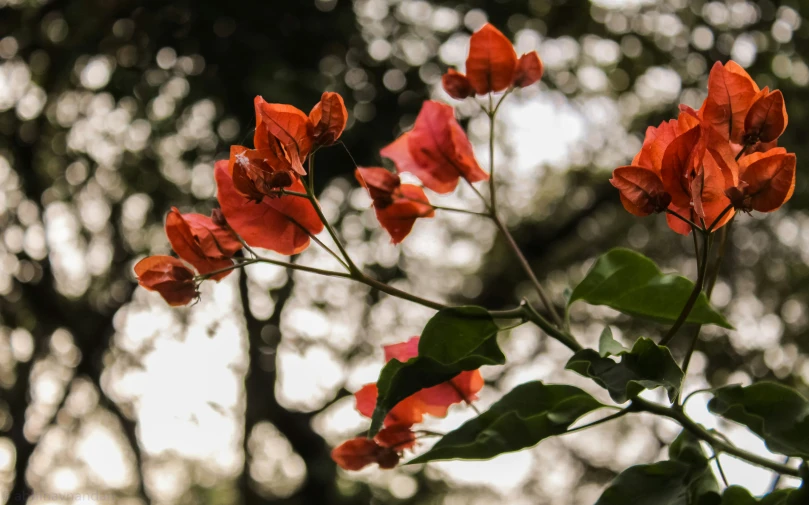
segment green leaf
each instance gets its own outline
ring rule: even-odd
[[[669,450],[670,460],[648,465],[639,465],[631,467],[619,474],[598,500],[595,505],[719,505],[718,485],[708,465],[708,461],[697,440],[685,430],[672,444]]]
[[[749,491],[739,486],[730,486],[723,492],[721,505],[802,505],[806,502],[799,501],[802,490],[786,489],[774,492],[762,497],[760,501],[751,495]]]
[[[788,489],[780,490],[765,496],[760,500],[760,505],[806,505],[809,501],[809,490],[806,489],[806,484],[798,489]]]
[[[411,359],[404,363],[394,359],[388,362],[381,372],[377,383],[378,391],[377,403],[372,419],[370,430],[371,437],[381,428],[384,418],[396,404],[420,390],[434,386],[450,380],[462,372],[477,369],[484,365],[497,365],[505,363],[505,358],[496,341],[496,336],[499,329],[487,311],[479,307],[469,306],[441,310],[426,324],[419,342],[418,357]]]
[[[591,396],[577,387],[565,385],[547,385],[536,381],[519,385],[492,406],[489,410],[441,438],[432,448],[408,463],[425,463],[430,461],[456,459],[476,460],[492,458],[500,454],[516,451],[533,446],[548,437],[564,433],[572,423],[585,414],[603,406]]]
[[[614,355],[621,360],[617,362],[609,357],[603,357],[605,349],[616,349],[615,345],[606,342],[602,333],[601,354],[591,349],[580,350],[568,361],[566,368],[592,379],[608,391],[612,399],[618,403],[623,403],[633,398],[645,389],[666,388],[670,401],[675,401],[683,379],[683,372],[674,359],[668,348],[656,344],[648,338],[638,338],[631,351],[623,350]]]
[[[606,326],[600,335],[599,344],[599,353],[602,357],[606,357],[610,355],[617,355],[627,350],[624,346],[614,339],[610,326]]]
[[[809,401],[796,390],[774,382],[759,382],[748,386],[732,385],[717,389],[708,405],[711,412],[746,426],[763,439],[771,451],[794,457],[809,458]]]
[[[587,275],[571,294],[569,305],[580,299],[594,305],[605,305],[629,315],[647,318],[666,323],[673,323],[679,315],[694,288],[694,283],[684,277],[671,274],[663,274],[654,262],[642,255],[628,249],[616,248],[599,257]],[[711,307],[705,295],[701,293],[687,319],[686,323],[705,324],[712,324],[731,329],[733,328],[723,316]]]
[[[723,492],[722,497],[721,505],[756,505],[759,503],[757,499],[751,495],[749,491],[742,487],[738,486],[730,486]]]

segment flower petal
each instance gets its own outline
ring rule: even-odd
[[[788,117],[783,96],[780,90],[776,90],[757,99],[750,108],[746,116],[744,124],[744,143],[753,143],[757,141],[766,143],[774,141],[784,132],[788,122]]]
[[[343,99],[338,93],[330,92],[323,92],[321,99],[310,112],[309,117],[313,127],[313,134],[314,142],[320,145],[333,145],[341,135],[347,123],[348,115]]]
[[[517,64],[517,56],[511,41],[492,25],[488,23],[471,36],[469,53],[466,62],[466,76],[479,96],[493,91],[503,91],[512,84]]]
[[[522,88],[529,86],[539,81],[543,75],[544,69],[543,64],[536,51],[532,51],[521,56],[518,61],[514,77],[513,85]]]
[[[313,141],[312,133],[313,129],[312,123],[307,115],[292,105],[268,103],[260,97],[256,97],[255,104],[257,113],[260,117],[260,121],[257,121],[257,134],[260,126],[271,136],[278,140],[285,150],[288,159],[295,171],[302,175],[306,173],[301,162],[307,157],[311,150]],[[270,141],[261,140],[261,144],[268,144]],[[254,146],[259,149],[259,142]]]
[[[425,101],[412,130],[404,134],[380,151],[381,155],[392,160],[399,171],[414,173],[429,189],[441,193],[448,193],[454,190],[462,176],[470,182],[484,181],[489,177],[480,167],[475,159],[472,147],[463,130],[455,119],[453,109],[448,105],[433,101]]]
[[[467,77],[453,69],[449,69],[442,77],[442,85],[444,90],[453,98],[462,100],[475,95],[475,91]]]
[[[610,183],[619,190],[622,203],[627,211],[636,216],[646,216],[656,212],[661,212],[665,210],[671,201],[671,197],[666,191],[659,175],[652,170],[646,168],[633,166],[624,166],[615,169]]]
[[[375,205],[376,216],[381,226],[391,235],[393,244],[398,244],[409,234],[418,218],[430,218],[434,216],[434,211],[421,187],[409,184],[405,184],[400,187],[391,204],[383,207]]]
[[[735,143],[741,143],[746,115],[759,88],[745,70],[733,61],[729,61],[725,66],[718,62],[712,67],[709,77],[708,86],[708,95],[702,110],[702,119],[722,134],[723,137]]]
[[[194,279],[194,273],[180,260],[170,256],[159,255],[145,258],[137,263],[134,268],[139,284],[147,290],[158,292],[170,306],[179,306],[186,305],[195,299],[198,295]]]
[[[166,234],[173,250],[184,260],[191,264],[201,274],[208,274],[215,271],[225,269],[233,264],[231,260],[223,254],[217,245],[212,233],[203,228],[196,228],[200,235],[195,235],[190,226],[178,209],[173,208],[166,217],[165,228]],[[211,276],[211,280],[218,280],[228,275],[232,271],[225,271]]]
[[[227,169],[228,161],[218,161],[215,166],[215,177],[217,184],[217,198],[228,223],[249,245],[268,249],[287,255],[301,253],[309,244],[309,233],[316,234],[323,230],[323,225],[308,199],[302,197],[287,195],[272,199],[265,199],[259,203],[254,203],[237,191]],[[298,180],[288,189],[298,192],[303,192],[304,188]]]

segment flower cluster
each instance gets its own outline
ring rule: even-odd
[[[669,226],[677,233],[688,234],[695,226],[712,232],[729,221],[736,211],[773,212],[791,198],[795,186],[796,156],[776,145],[788,122],[783,96],[779,90],[760,89],[744,69],[731,60],[726,64],[716,63],[710,72],[707,97],[698,111],[681,104],[678,118],[647,129],[643,146],[630,165],[615,169],[610,183],[619,190],[622,203],[628,212],[642,217],[656,212],[666,212]]]
[[[477,95],[485,95],[491,92],[499,92],[514,87],[527,87],[539,81],[543,73],[543,65],[535,50],[518,57],[511,42],[491,24],[486,24],[470,37],[470,47],[465,65],[467,70],[465,75],[451,69],[442,77],[442,85],[446,92],[455,99],[463,99]]]
[[[416,434],[412,429],[413,425],[423,422],[425,414],[440,418],[446,416],[451,405],[463,402],[468,404],[477,399],[476,395],[483,386],[483,380],[479,371],[475,370],[462,373],[447,382],[421,390],[398,403],[388,414],[383,422],[384,428],[372,439],[365,437],[357,437],[347,441],[335,448],[332,453],[332,457],[339,466],[348,470],[358,470],[376,462],[383,470],[396,466],[404,450],[412,448],[416,441]],[[386,362],[394,359],[405,362],[418,356],[419,337],[412,337],[408,341],[384,347]],[[367,384],[355,393],[356,407],[359,412],[368,418],[372,417],[376,405],[378,392],[376,384]]]
[[[171,305],[186,305],[197,297],[197,282],[204,279],[218,280],[228,275],[234,268],[233,256],[245,245],[268,249],[287,255],[300,253],[309,245],[311,236],[323,231],[323,224],[313,205],[313,199],[305,198],[305,189],[299,176],[307,174],[302,164],[314,148],[335,144],[347,123],[347,111],[339,94],[326,92],[308,115],[289,105],[267,103],[260,96],[255,99],[256,126],[253,149],[240,146],[231,146],[230,159],[217,162],[214,171],[220,208],[215,209],[211,217],[194,214],[182,214],[174,207],[167,216],[165,226],[166,234],[175,253],[194,268],[200,277],[178,259],[167,256],[146,257],[134,267],[141,287],[160,293]]]
[[[304,178],[312,168],[312,156],[317,149],[337,144],[347,124],[348,114],[342,98],[338,93],[326,92],[308,114],[291,105],[270,103],[257,96],[254,101],[256,127],[252,147],[231,145],[229,159],[217,162],[214,171],[219,206],[211,217],[181,213],[174,207],[167,217],[165,227],[172,248],[182,261],[168,256],[148,257],[134,267],[141,287],[160,293],[171,305],[185,305],[198,297],[197,284],[205,279],[220,280],[237,267],[232,258],[244,247],[264,248],[286,255],[298,254],[308,247],[311,238],[327,226],[311,188]],[[400,243],[411,231],[417,219],[433,217],[436,208],[430,202],[423,188],[442,194],[453,192],[462,178],[470,184],[489,179],[475,158],[472,146],[449,105],[427,100],[419,112],[413,128],[382,149],[379,154],[393,162],[394,171],[379,167],[357,167],[355,174],[360,184],[368,190],[380,225],[390,234],[393,243]],[[465,76],[451,69],[443,78],[444,87],[452,97],[461,98],[524,87],[536,82],[542,76],[542,64],[536,52],[527,53],[518,59],[510,40],[488,23],[471,37]],[[399,172],[409,172],[424,185],[402,184]]]

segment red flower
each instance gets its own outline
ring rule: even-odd
[[[388,171],[383,168],[375,168],[358,167],[354,175],[363,187],[367,188],[373,200],[373,205],[378,219],[382,227],[391,235],[393,244],[399,243],[409,234],[418,218],[430,218],[434,216],[434,210],[421,187],[409,184],[402,184],[399,176]]]
[[[519,58],[514,78],[514,85],[518,87],[526,87],[531,85],[540,80],[544,72],[544,66],[536,51],[532,51],[523,55]]]
[[[623,205],[630,213],[641,216],[666,210],[714,230],[728,222],[736,210],[769,212],[777,209],[791,197],[795,182],[795,157],[774,145],[788,123],[783,97],[780,91],[761,90],[738,64],[732,62],[715,64],[709,77],[708,95],[699,111],[681,104],[679,118],[648,129],[641,151],[634,158],[631,166],[620,167],[615,170],[611,182],[619,190]],[[669,213],[667,220],[670,227],[678,233],[688,234],[692,226]]]
[[[759,142],[768,143],[776,141],[784,131],[788,122],[788,117],[783,96],[779,89],[770,93],[768,88],[764,88],[755,98],[745,117],[744,132],[742,138],[744,145],[753,145]]]
[[[235,189],[257,203],[261,202],[265,196],[278,197],[280,189],[292,186],[297,177],[290,164],[283,156],[283,152],[272,149],[252,150],[242,146],[232,145],[230,151],[229,168]]]
[[[725,189],[734,186],[738,180],[738,167],[726,140],[714,130],[700,125],[695,125],[688,130],[678,135],[666,149],[662,164],[662,179],[667,192],[672,196],[671,210],[697,223],[704,222],[706,227],[716,223],[714,229],[721,227],[733,217],[733,211],[726,212],[720,221],[716,221],[729,205],[730,201],[725,194]],[[670,227],[677,233],[688,234],[691,230],[690,226],[670,214],[667,218]]]
[[[439,193],[449,193],[455,189],[461,177],[471,182],[487,180],[489,176],[480,167],[475,159],[472,146],[462,128],[455,119],[453,109],[448,105],[433,101],[425,101],[412,130],[405,133],[380,151],[381,155],[392,160],[399,171],[409,172],[414,174],[423,182],[424,186]]]
[[[538,54],[534,51],[525,54],[518,59],[512,43],[494,26],[487,23],[470,37],[470,48],[466,63],[466,76],[451,69],[442,77],[442,84],[446,92],[454,98],[459,99],[505,90],[511,86],[526,87],[538,81],[543,74],[543,66]]]
[[[309,118],[313,126],[313,138],[315,143],[319,145],[333,145],[341,135],[347,123],[348,115],[343,99],[339,94],[332,92],[326,92],[322,94],[320,102],[316,104],[309,114]]]
[[[475,90],[468,78],[464,75],[459,73],[453,69],[449,69],[442,77],[442,85],[445,91],[453,98],[461,100],[475,95]]]
[[[791,198],[795,188],[796,168],[796,156],[782,148],[775,148],[763,153],[756,153],[743,157],[740,164],[740,180],[739,185],[728,189],[726,193],[737,209],[747,211],[771,212],[777,209]]]
[[[158,292],[170,306],[180,306],[185,305],[197,298],[199,294],[194,281],[194,272],[190,269],[179,259],[169,256],[150,256],[140,261],[135,265],[134,270],[140,285],[148,290]]]
[[[224,160],[215,164],[215,177],[217,184],[217,198],[228,223],[249,245],[273,250],[281,254],[290,255],[299,253],[308,247],[310,240],[309,234],[316,234],[323,230],[323,225],[309,200],[298,196],[286,195],[271,199],[265,199],[258,203],[253,203],[249,198],[237,191],[228,168],[229,162]],[[302,192],[305,190],[299,180],[295,180],[289,188],[291,191]]]
[[[374,438],[374,441],[380,446],[393,449],[400,451],[404,449],[410,449],[415,445],[416,441],[415,435],[409,425],[400,424],[396,424],[380,430]]]
[[[733,61],[723,65],[717,62],[712,69],[709,78],[709,93],[700,111],[700,117],[710,126],[714,128],[727,140],[736,145],[735,152],[743,148],[753,147],[752,151],[769,149],[775,145],[769,145],[777,140],[786,128],[788,121],[788,117],[782,93],[778,90],[770,92],[768,88],[761,90],[745,70]]]
[[[483,386],[483,379],[478,370],[463,372],[448,382],[419,391],[399,403],[389,412],[383,423],[386,427],[396,425],[412,426],[423,421],[423,416],[427,414],[437,417],[446,417],[450,405],[462,402],[470,402],[477,399],[476,395]],[[412,337],[409,341],[384,347],[386,360],[396,359],[403,362],[417,356],[419,337]],[[372,417],[376,404],[378,392],[376,384],[369,384],[360,389],[355,395],[357,410],[367,417]]]
[[[733,61],[729,61],[725,66],[719,62],[715,63],[710,72],[708,84],[708,96],[700,110],[700,117],[711,127],[717,130],[725,139],[739,145],[742,141],[745,121],[747,113],[760,89],[743,68]]]
[[[343,443],[334,449],[331,454],[332,459],[343,469],[355,471],[359,470],[370,464],[377,463],[381,469],[391,469],[397,465],[404,449],[410,449],[415,443],[415,435],[408,426],[394,425],[383,429],[372,439],[364,437],[357,437]]]
[[[268,103],[261,97],[257,96],[254,101],[256,114],[256,128],[254,136],[254,147],[258,150],[277,150],[279,145],[285,157],[294,171],[301,175],[307,173],[301,164],[310,153],[313,145],[313,126],[310,117],[292,105]]]
[[[415,424],[422,422],[426,413],[436,417],[446,417],[450,405],[464,401],[468,403],[476,399],[476,395],[483,385],[483,379],[478,370],[461,373],[449,381],[427,389],[423,389],[400,402],[388,413],[383,423],[384,427],[373,439],[358,437],[345,442],[333,450],[332,457],[339,466],[348,470],[358,470],[372,463],[377,463],[384,469],[396,467],[403,450],[411,448],[415,445],[416,438],[411,428]],[[419,337],[413,337],[407,341],[384,347],[386,362],[395,359],[404,362],[418,355]],[[367,417],[372,417],[376,404],[378,392],[376,384],[368,384],[355,393],[356,406],[358,411]]]
[[[650,214],[665,211],[671,202],[671,195],[666,192],[660,176],[652,170],[646,168],[634,166],[625,166],[614,169],[610,183],[620,191],[620,198],[626,210],[637,216],[646,216]]]
[[[236,237],[227,229],[213,223],[211,218],[197,214],[181,214],[175,207],[167,215],[165,226],[166,233],[174,251],[184,260],[193,265],[200,274],[206,274],[232,266],[231,258],[242,246]],[[210,276],[214,280],[218,280],[228,275],[231,271],[226,271]]]

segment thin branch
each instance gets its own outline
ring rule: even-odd
[[[627,414],[631,412],[631,409],[625,408],[615,413],[600,419],[584,425],[573,428],[568,430],[562,434],[572,433],[585,430],[593,427],[622,417]]]
[[[739,448],[713,435],[703,427],[692,420],[679,410],[665,406],[637,397],[632,402],[633,407],[674,420],[684,428],[698,438],[708,443],[715,451],[724,453],[746,461],[754,465],[769,469],[778,473],[795,477],[800,477],[800,470],[770,460],[758,455]]]
[[[712,392],[716,389],[714,388],[703,388],[705,389],[700,389],[693,391],[687,395],[686,396],[682,401],[681,405],[684,406],[694,395]]]
[[[560,328],[564,327],[564,324],[556,309],[543,288],[526,258],[511,234],[503,222],[497,215],[493,214],[492,219],[507,241],[511,250],[521,265],[524,272],[528,277],[540,298],[540,299],[556,325]]]
[[[716,465],[720,475],[725,487],[730,487],[729,483],[724,471],[721,463],[719,459],[719,454],[713,451],[713,455],[710,459],[714,461]]]
[[[770,487],[769,493],[773,493],[777,490],[781,480],[783,474],[777,473],[776,474],[772,480]],[[784,464],[786,465],[790,461],[790,457],[786,456],[784,459]]]
[[[488,98],[489,100],[489,111],[488,115],[490,128],[489,137],[489,149],[490,163],[489,184],[491,208],[492,215],[495,215],[497,207],[496,198],[495,169],[494,154],[495,156],[495,136],[496,114],[493,104],[493,99],[490,91]]]
[[[696,231],[704,232],[703,228],[689,219],[676,212],[671,210],[667,208],[665,212],[670,215],[684,222],[690,226]]]
[[[309,155],[309,181],[305,186],[308,197],[319,218],[330,235],[338,248],[348,266],[350,272],[359,272],[358,268],[353,262],[348,253],[339,239],[334,229],[325,216],[314,194],[314,181],[315,159],[315,154],[314,152]]]
[[[728,212],[733,209],[733,205],[731,204],[724,208],[723,210],[711,224],[707,229],[709,233],[713,231],[715,227]]]
[[[429,204],[433,209],[459,213],[484,217],[489,217],[489,214],[481,212],[473,211],[457,208],[441,206]]]
[[[549,335],[576,353],[584,348],[577,342],[573,336],[559,329],[548,321],[540,314],[527,302],[523,301],[522,307],[526,317]]]
[[[664,346],[670,342],[687,319],[701,292],[704,284],[706,273],[708,258],[708,254],[711,248],[712,236],[708,236],[705,241],[702,252],[702,258],[697,280],[689,297],[674,324],[660,342],[659,345]],[[697,256],[700,253],[696,251]]]

